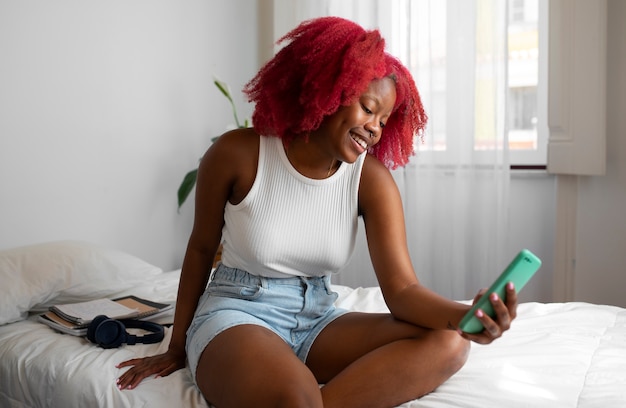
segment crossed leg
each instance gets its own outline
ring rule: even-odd
[[[313,345],[305,365],[295,355],[291,349],[279,336],[264,328],[252,325],[237,326],[221,333],[207,346],[200,359],[196,373],[198,386],[207,400],[218,408],[229,407],[271,406],[278,407],[392,407],[430,392],[461,368],[467,357],[470,344],[453,331],[435,331],[421,328],[396,320],[388,314],[350,313],[335,320],[322,331]],[[320,390],[318,383],[326,384]]]
[[[325,407],[393,407],[429,393],[448,379],[464,365],[469,352],[470,344],[454,331],[425,329],[397,320],[388,314],[349,313],[331,323],[317,338],[308,356],[307,364],[318,380],[326,385],[321,390]]]

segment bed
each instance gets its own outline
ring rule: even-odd
[[[192,383],[189,369],[181,370],[167,377],[146,379],[136,390],[119,391],[114,384],[121,371],[114,367],[119,362],[133,357],[150,355],[166,350],[172,328],[167,328],[165,340],[159,344],[126,346],[116,349],[103,350],[83,338],[58,333],[36,320],[37,314],[52,304],[107,296],[111,297],[132,294],[161,302],[174,302],[180,271],[165,272],[137,258],[119,251],[81,242],[57,242],[0,251],[0,277],[2,281],[0,304],[0,407],[9,407],[209,407]],[[547,304],[525,303],[520,305],[517,319],[509,332],[489,346],[473,345],[466,365],[448,381],[428,396],[402,404],[403,408],[432,407],[626,407],[626,309],[611,306],[572,302]],[[338,306],[365,312],[387,311],[379,288],[352,288],[336,286]],[[173,317],[160,316],[162,323]]]

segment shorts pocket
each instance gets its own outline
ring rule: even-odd
[[[246,284],[220,279],[212,280],[207,289],[210,296],[216,296],[241,299],[246,300],[254,300],[261,296],[262,290],[262,286],[254,284]]]

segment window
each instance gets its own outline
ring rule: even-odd
[[[526,0],[511,0],[509,4],[509,22],[515,22],[524,21],[527,15],[525,6],[527,5]]]
[[[547,66],[547,53],[540,54],[540,49],[545,48],[545,26],[544,22],[546,11],[545,1],[541,6],[539,0],[509,0],[509,19],[507,27],[507,47],[508,53],[507,76],[507,121],[508,143],[510,151],[510,160],[513,165],[546,165],[547,126],[546,101],[547,93],[543,88],[547,74],[547,69],[541,69]]]
[[[497,3],[484,1],[468,2],[418,0],[401,4],[392,10],[392,19],[397,26],[384,35],[390,40],[389,50],[405,62],[416,78],[430,117],[427,142],[419,146],[419,151],[443,154],[460,149],[468,149],[464,154],[473,157],[501,147],[504,140],[508,141],[510,165],[545,165],[547,145],[547,92],[544,79],[547,75],[546,28],[547,5],[539,0],[508,0],[506,9],[501,12]],[[460,132],[473,133],[473,143],[468,144],[454,135]],[[507,58],[501,73],[496,65],[499,52]],[[503,105],[507,110],[501,112],[505,124],[493,126]],[[505,87],[502,96],[498,95],[500,86]],[[506,21],[495,21],[498,14]],[[409,27],[408,31],[401,31],[403,27]],[[473,126],[473,132],[466,131]]]

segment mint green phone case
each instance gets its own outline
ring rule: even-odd
[[[506,300],[506,292],[505,288],[508,282],[513,282],[518,293],[526,284],[541,266],[541,260],[527,249],[523,249],[519,253],[485,293],[462,319],[459,325],[460,329],[467,333],[481,333],[484,329],[482,324],[475,316],[476,310],[480,308],[483,312],[492,317],[496,315],[489,299],[489,295],[495,292],[501,299]]]

